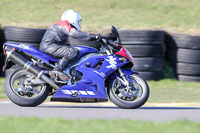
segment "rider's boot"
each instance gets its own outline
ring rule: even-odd
[[[67,78],[68,80],[68,76],[67,75],[63,73],[64,68],[66,67],[71,60],[73,60],[77,59],[77,58],[79,54],[79,50],[75,48],[69,48],[67,53],[66,54],[63,58],[59,60],[57,67],[55,67],[53,71],[50,72],[56,76],[58,75],[60,79],[64,79]],[[49,75],[51,76],[50,73]]]
[[[69,62],[64,59],[66,58],[61,58],[63,59],[60,59],[56,67],[51,71],[49,71],[49,75],[52,77],[56,78],[57,77],[62,80],[67,80],[69,77],[64,73],[63,72],[64,69],[67,65],[68,63]]]

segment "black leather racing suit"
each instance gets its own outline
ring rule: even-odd
[[[90,40],[90,35],[86,33],[79,30],[77,30],[70,25],[68,21],[64,20],[65,21],[59,21],[55,23],[48,27],[46,32],[45,33],[40,45],[40,50],[56,58],[63,58],[59,61],[58,65],[59,69],[64,69],[64,68],[69,62],[77,57],[78,57],[79,53],[78,49],[70,47],[71,46],[66,46],[66,43],[69,36],[72,37],[83,40]]]
[[[44,52],[53,56],[54,57],[59,58],[63,57],[68,53],[71,48],[72,47],[68,46],[65,45],[67,41],[68,37],[68,36],[76,38],[83,40],[90,40],[90,38],[88,34],[79,30],[77,30],[74,28],[72,28],[68,22],[69,21],[63,20],[65,21],[60,21],[55,23],[47,28],[47,29],[46,33],[45,33],[40,45],[40,50]]]

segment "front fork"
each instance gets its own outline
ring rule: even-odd
[[[118,71],[120,75],[121,76],[116,78],[121,81],[123,85],[128,86],[129,86],[129,83],[124,73],[120,67],[118,70]],[[120,79],[120,77],[121,77],[121,78]]]
[[[120,75],[120,77],[115,77],[122,82],[123,85],[125,85],[125,86],[129,86],[129,83],[125,75],[121,68],[118,69],[118,71]],[[105,51],[107,55],[111,55],[113,53],[110,51],[108,50]],[[120,78],[121,77],[121,78]]]

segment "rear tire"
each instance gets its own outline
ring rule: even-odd
[[[24,90],[24,81],[27,77],[26,76],[30,74],[30,73],[25,70],[21,69],[23,68],[19,68],[17,69],[11,73],[6,77],[5,86],[5,91],[9,99],[14,103],[20,106],[31,107],[37,106],[38,105],[42,103],[46,100],[47,96],[48,96],[49,90],[48,86],[45,83],[42,87],[42,84],[41,87],[40,92],[37,92],[36,96],[31,97],[24,95],[24,96],[20,93],[19,89],[23,88]],[[15,85],[15,81],[18,80],[20,81]],[[36,89],[36,87],[32,86],[31,86],[32,88],[30,89]],[[15,88],[15,86],[19,86],[19,88]],[[30,88],[25,88],[27,89],[31,88],[29,87]],[[21,84],[23,85],[20,85]]]
[[[119,88],[115,88],[116,83],[120,81],[116,79],[112,79],[109,83],[108,88],[108,94],[110,98],[110,99],[113,103],[121,108],[128,109],[135,109],[140,107],[144,104],[145,104],[148,99],[149,95],[149,88],[147,83],[141,78],[137,75],[133,74],[133,75],[128,76],[133,78],[132,79],[137,83],[137,85],[140,87],[141,94],[139,94],[140,92],[136,92],[137,90],[134,83],[134,90],[132,95],[134,96],[132,97],[127,97],[130,99],[126,100],[125,101],[126,97],[120,91],[119,93]],[[141,95],[142,96],[137,99],[137,95]],[[120,97],[119,96],[119,95],[123,95],[122,98]],[[130,82],[131,78],[130,77],[129,82]],[[116,89],[116,91],[114,90]],[[124,96],[124,100],[123,98]]]

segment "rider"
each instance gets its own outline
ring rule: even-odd
[[[81,23],[80,23],[82,20],[80,15],[77,11],[73,10],[67,10],[62,14],[61,21],[56,22],[47,28],[47,29],[41,42],[40,46],[40,50],[56,58],[61,58],[59,61],[57,66],[53,69],[54,74],[58,75],[62,77],[65,76],[63,77],[67,76],[62,72],[64,68],[68,65],[70,61],[76,59],[79,55],[79,50],[73,47],[65,45],[69,36],[75,38],[83,40],[97,40],[101,38],[101,35],[89,34],[80,30],[81,28]]]

